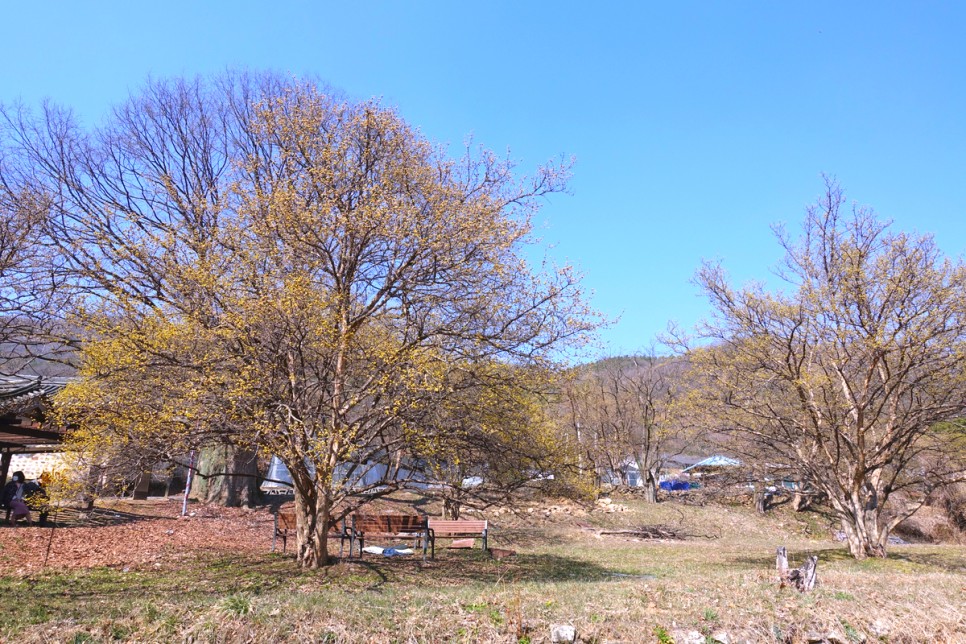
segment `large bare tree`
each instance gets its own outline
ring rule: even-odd
[[[713,384],[713,401],[723,429],[737,430],[756,446],[759,459],[815,487],[826,496],[844,531],[853,557],[885,556],[889,532],[918,508],[932,487],[963,475],[962,465],[945,458],[929,458],[928,452],[945,447],[933,432],[936,423],[959,417],[966,406],[964,381],[966,325],[963,303],[966,292],[966,266],[943,257],[931,237],[893,232],[868,209],[846,206],[842,191],[831,181],[823,198],[807,211],[801,236],[795,237],[778,228],[778,237],[786,252],[779,274],[788,286],[771,292],[759,284],[734,289],[719,264],[706,264],[696,276],[716,311],[704,332],[713,344],[690,355],[702,378]],[[924,470],[926,463],[942,463],[938,470]],[[895,503],[897,491],[910,491]]]
[[[44,196],[22,186],[9,150],[0,145],[0,369],[6,372],[24,371],[44,375],[64,372],[56,365],[70,361],[71,347],[56,312],[64,304],[58,289],[57,258],[43,232],[43,224],[48,204]]]

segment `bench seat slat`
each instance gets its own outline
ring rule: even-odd
[[[429,524],[431,544],[434,551],[436,538],[454,539],[482,537],[482,548],[487,549],[488,521],[484,520],[467,520],[463,519],[457,520],[429,519]]]

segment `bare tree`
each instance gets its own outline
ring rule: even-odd
[[[962,300],[966,289],[966,267],[943,257],[931,237],[894,233],[865,208],[844,209],[845,197],[831,181],[822,200],[807,211],[801,238],[792,238],[781,228],[776,231],[786,253],[780,275],[788,284],[787,291],[767,292],[761,284],[735,290],[718,264],[705,264],[696,277],[714,306],[715,316],[703,331],[715,344],[690,352],[699,377],[712,384],[713,404],[723,429],[738,430],[757,447],[760,458],[813,485],[825,495],[839,519],[854,557],[885,556],[889,532],[918,508],[933,487],[963,476],[962,463],[940,458],[941,467],[924,471],[927,453],[949,447],[933,433],[936,423],[961,416],[966,402],[964,383],[966,324]],[[919,490],[910,503],[889,503],[902,490]]]
[[[8,176],[15,170],[8,151],[0,147],[0,367],[6,371],[32,371],[41,376],[64,372],[53,363],[69,361],[71,348],[63,333],[63,327],[56,314],[63,304],[58,287],[56,256],[43,232],[48,203],[44,195],[11,183]]]

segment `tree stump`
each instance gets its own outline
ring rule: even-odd
[[[782,580],[787,580],[788,572],[787,550],[784,546],[777,548],[776,564],[776,568],[779,574],[779,578]]]
[[[780,585],[783,589],[787,585],[791,585],[801,592],[812,591],[817,581],[817,567],[818,557],[813,555],[807,558],[805,562],[801,567],[789,570],[786,547],[778,547],[776,554],[776,568],[779,575]]]

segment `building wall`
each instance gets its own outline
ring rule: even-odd
[[[8,472],[8,479],[14,472],[19,471],[23,472],[27,480],[36,479],[45,471],[51,472],[61,467],[64,463],[64,453],[54,452],[49,453],[29,454],[13,454],[11,458],[11,463]]]

